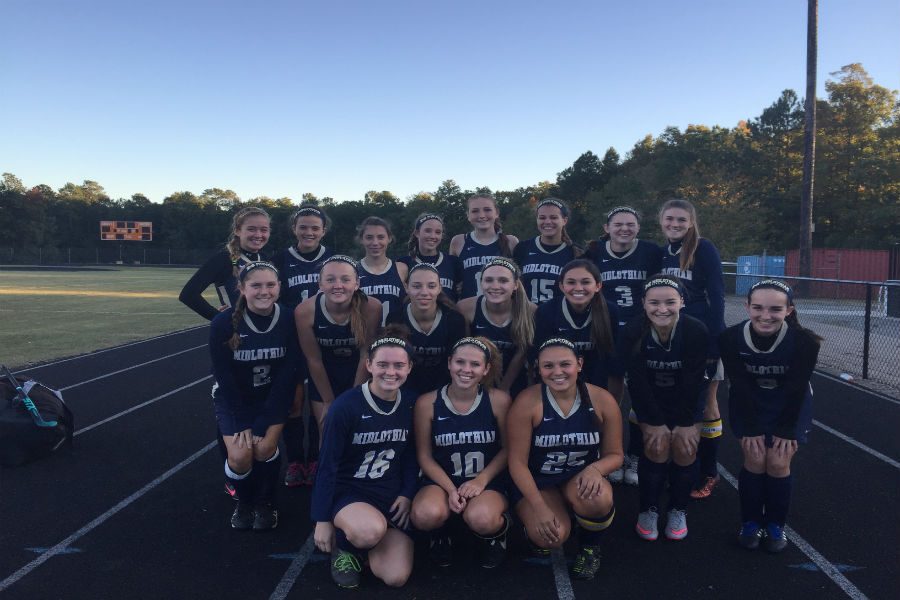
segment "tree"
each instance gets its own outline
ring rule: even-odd
[[[20,179],[11,173],[5,171],[2,175],[2,182],[0,182],[0,192],[9,191],[21,193],[25,193],[25,187]]]

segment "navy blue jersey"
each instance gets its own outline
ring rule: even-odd
[[[346,391],[336,398],[326,417],[316,481],[313,489],[311,516],[314,521],[330,521],[332,517],[332,505],[336,496],[349,491],[356,491],[378,505],[390,505],[398,496],[403,495],[411,499],[415,488],[417,468],[412,430],[415,395],[401,390],[395,402],[387,402],[373,395],[367,383]]]
[[[179,296],[179,300],[204,318],[211,320],[219,314],[218,308],[211,305],[203,298],[202,294],[210,285],[214,285],[218,298],[220,306],[231,307],[236,305],[239,296],[237,279],[234,273],[235,268],[239,269],[250,262],[267,260],[262,254],[246,252],[242,250],[236,264],[232,263],[229,252],[226,248],[219,251],[200,267],[184,286]]]
[[[539,306],[535,314],[535,336],[530,357],[531,363],[537,359],[537,350],[544,341],[556,337],[562,337],[572,342],[584,360],[581,376],[587,383],[607,389],[609,376],[620,377],[624,375],[623,367],[614,352],[603,352],[592,339],[592,316],[590,310],[578,314],[563,295]],[[607,325],[613,334],[614,340],[617,327],[614,322]]]
[[[557,285],[559,275],[563,266],[575,259],[575,250],[571,245],[563,243],[557,246],[549,247],[541,244],[539,235],[532,239],[524,240],[517,245],[514,251],[514,258],[522,271],[522,283],[532,302],[539,305],[562,294]]]
[[[450,352],[454,344],[465,335],[465,321],[463,316],[455,310],[440,307],[429,332],[423,331],[412,315],[412,307],[407,303],[399,311],[392,313],[388,316],[387,322],[405,325],[410,332],[409,341],[414,351],[414,361],[413,368],[407,380],[407,384],[418,392],[423,393],[434,390],[449,382],[450,378],[447,363]]]
[[[210,327],[209,347],[212,363],[212,373],[217,384],[214,391],[214,398],[217,405],[217,415],[222,410],[229,413],[228,424],[243,429],[252,427],[254,435],[264,435],[268,426],[284,422],[294,396],[295,372],[300,354],[292,312],[276,304],[271,315],[260,315],[246,311],[236,327],[241,340],[237,350],[233,350],[227,345],[234,332],[232,323],[233,309],[227,309],[214,318]],[[223,427],[222,434],[227,435],[235,433],[232,426]]]
[[[493,259],[501,255],[499,238],[489,244],[482,244],[474,239],[471,233],[466,233],[464,243],[459,255],[463,271],[460,299],[476,296],[482,293],[480,280],[482,267]]]
[[[619,254],[611,250],[609,241],[600,240],[591,246],[587,254],[594,261],[600,271],[603,284],[602,291],[606,300],[609,305],[616,305],[619,317],[619,325],[622,326],[642,311],[643,285],[650,276],[659,272],[662,265],[662,250],[651,242],[636,240],[631,249],[623,254]]]
[[[480,387],[473,405],[468,413],[458,413],[447,395],[447,386],[443,386],[437,395],[433,405],[432,432],[432,456],[457,487],[479,475],[501,450],[501,441],[499,427],[491,405],[489,394]]]
[[[542,402],[542,422],[533,430],[528,462],[529,469],[539,489],[560,485],[578,473],[587,465],[598,459],[601,445],[601,433],[594,409],[589,398],[582,398],[580,393],[576,395],[576,399],[568,415],[564,415],[558,404],[545,384],[541,384]]]
[[[418,263],[426,263],[431,264],[438,270],[441,286],[443,291],[451,301],[456,302],[458,297],[457,287],[461,282],[463,278],[463,273],[462,264],[459,257],[440,252],[434,256],[406,256],[398,259],[410,269]]]
[[[281,286],[280,302],[285,306],[292,309],[307,299],[317,294],[319,290],[319,272],[323,261],[331,256],[333,252],[322,246],[315,252],[305,257],[293,246],[282,251],[276,259],[275,265],[279,270]]]
[[[694,256],[694,262],[690,269],[682,270],[680,266],[681,243],[670,243],[664,247],[661,272],[679,279],[685,291],[685,306],[683,311],[689,315],[703,321],[710,333],[710,358],[718,358],[716,338],[725,329],[724,318],[724,286],[721,259],[715,246],[707,239],[701,238]]]
[[[471,336],[482,336],[492,341],[501,353],[504,373],[519,349],[513,340],[511,332],[511,320],[499,325],[492,322],[485,314],[483,305],[485,300],[483,296],[479,296],[476,301],[473,319],[471,325]],[[524,365],[510,389],[510,393],[513,397],[526,386],[527,380],[526,371]]]
[[[364,259],[358,262],[359,285],[361,290],[367,295],[379,300],[382,304],[382,320],[380,324],[384,325],[387,316],[390,312],[399,308],[406,296],[405,287],[394,262],[390,261],[386,271],[380,274],[372,274],[364,267]]]
[[[729,394],[730,423],[737,437],[772,434],[788,439],[804,441],[811,425],[811,411],[812,391],[809,381],[818,355],[818,346],[810,341],[810,337],[785,323],[777,334],[763,338],[753,331],[749,320],[724,330],[720,338],[720,348],[725,369],[730,381]]]
[[[640,422],[652,425],[689,426],[699,421],[705,399],[706,379],[706,357],[708,345],[708,333],[704,324],[698,320],[682,313],[666,343],[661,342],[653,327],[644,327],[644,316],[638,316],[627,324],[620,339],[619,352],[625,362],[628,378],[628,387],[634,409]]]
[[[345,323],[336,323],[325,307],[325,296],[319,293],[315,302],[315,312],[313,325],[316,339],[320,348],[323,363],[335,398],[353,386],[360,357],[360,353],[355,336],[352,331],[349,317]],[[311,399],[319,400],[321,397],[311,377],[309,383]]]

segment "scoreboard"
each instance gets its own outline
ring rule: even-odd
[[[152,222],[142,221],[100,221],[100,239],[108,241],[152,241]]]

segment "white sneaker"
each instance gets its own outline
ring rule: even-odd
[[[639,513],[638,520],[635,526],[636,533],[644,540],[652,541],[658,539],[658,514],[656,508],[651,508],[647,511]]]
[[[685,510],[673,509],[668,512],[665,533],[666,537],[671,540],[680,540],[686,538],[688,531],[686,520],[686,515]]]
[[[634,486],[638,486],[639,481],[638,474],[638,464],[639,458],[634,455],[628,455],[625,459],[627,465],[624,470],[623,479],[626,484]]]
[[[615,470],[609,473],[607,477],[610,482],[618,484],[622,482],[624,475],[624,471],[627,467],[629,463],[629,457],[626,455],[621,466]]]

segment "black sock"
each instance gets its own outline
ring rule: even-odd
[[[361,551],[351,544],[347,538],[343,530],[339,528],[335,528],[335,543],[338,550],[351,553],[355,555],[359,554]]]
[[[317,461],[319,456],[319,442],[320,438],[319,431],[319,427],[316,419],[314,415],[310,414],[307,420],[307,440],[308,444],[307,451],[307,462],[310,463]]]
[[[303,462],[303,450],[304,422],[302,417],[287,417],[282,433],[286,452],[286,458],[289,463]]]
[[[721,439],[721,420],[717,419],[710,421],[703,421],[703,427],[707,428],[718,424],[719,429],[715,437],[701,437],[698,446],[698,454],[700,477],[700,482],[701,486],[705,477],[714,477],[718,475],[717,461],[719,444]]]
[[[507,513],[503,513],[501,516],[503,520],[501,526],[498,530],[491,534],[483,536],[476,534],[476,536],[486,540],[491,540],[505,536],[507,534],[510,524],[510,518]],[[441,532],[445,537],[449,537],[449,529],[446,521],[443,525],[432,533]]]
[[[611,525],[615,515],[615,506],[607,514],[601,517],[594,517],[588,518],[575,514],[577,524],[579,525],[578,536],[579,544],[583,546],[598,546],[606,529]]]
[[[778,478],[767,475],[765,478],[765,519],[767,523],[773,523],[783,527],[786,522],[789,509],[792,486],[792,474],[785,477]]]
[[[275,502],[275,492],[278,487],[278,483],[281,461],[279,449],[278,451],[277,447],[275,453],[268,459],[264,461],[254,461],[253,471],[257,474],[255,504],[272,506]]]
[[[738,474],[739,489],[738,489],[741,508],[741,521],[744,523],[752,521],[759,525],[763,525],[763,512],[766,474],[760,474],[752,473],[744,468]]]
[[[668,471],[670,490],[670,509],[686,510],[694,478],[695,469],[694,466],[695,462],[690,465],[684,466],[677,465],[674,461],[670,463]]]
[[[225,463],[225,476],[227,481],[235,488],[238,501],[244,504],[253,504],[255,492],[255,475],[252,468],[244,473],[237,473],[231,469],[226,460]]]
[[[643,435],[639,425],[630,421],[629,422],[629,434],[628,455],[631,455],[641,457],[643,454]]]
[[[646,512],[652,507],[658,507],[661,494],[666,483],[667,463],[656,463],[650,460],[644,455],[640,455],[638,467],[640,507],[640,512]]]

